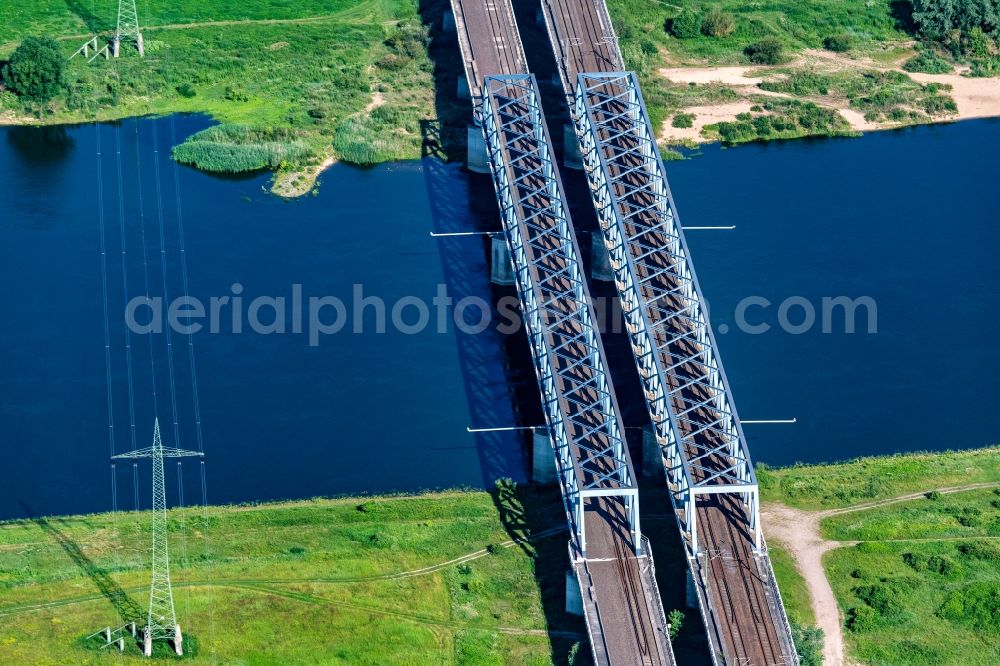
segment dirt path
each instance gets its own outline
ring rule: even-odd
[[[761,510],[762,524],[766,535],[786,548],[806,582],[817,624],[824,632],[823,658],[825,666],[840,666],[848,664],[843,639],[841,615],[837,601],[822,564],[823,555],[830,550],[856,543],[824,540],[820,532],[820,523],[825,518],[890,505],[924,497],[924,491],[832,510],[812,511],[797,509],[778,503],[766,503]],[[936,489],[940,494],[947,494],[1000,486],[1000,482],[970,484]]]

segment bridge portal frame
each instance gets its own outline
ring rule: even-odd
[[[630,72],[579,73],[572,107],[578,136],[598,216],[610,257],[647,403],[672,492],[691,556],[700,555],[696,503],[699,496],[720,493],[738,494],[748,507],[748,518],[756,552],[761,552],[763,543],[760,526],[758,485],[726,375],[719,359],[714,334],[704,308],[705,301],[693,267],[645,105],[635,74]],[[684,364],[696,364],[705,373],[702,378],[671,388],[669,372]],[[691,329],[660,344],[655,343],[653,331],[676,318],[684,319]],[[683,338],[696,350],[667,367],[663,349]],[[679,393],[695,382],[710,395],[705,401],[692,404]],[[613,177],[606,155],[627,156],[633,166]],[[687,414],[708,407],[720,418],[709,424],[691,421]],[[636,265],[664,252],[670,258],[667,266],[647,264],[640,273]],[[709,430],[722,442],[710,448],[696,439],[696,435]],[[643,244],[643,237],[654,232],[670,240],[666,246]],[[667,273],[676,287],[656,291],[650,284]],[[672,309],[657,304],[668,298],[679,298],[687,307]],[[707,459],[727,462],[721,469],[698,464]],[[629,235],[625,219],[643,230]],[[623,147],[617,140],[627,135],[633,145]],[[685,401],[682,411],[675,408],[672,399]],[[640,186],[627,176],[634,174],[642,176]],[[657,312],[656,325],[651,323],[650,312]],[[643,294],[652,289],[652,298]]]
[[[586,559],[585,503],[588,498],[620,497],[624,500],[635,555],[643,554],[638,505],[638,488],[620,421],[620,412],[606,370],[604,350],[594,324],[595,319],[564,194],[533,73],[485,77],[481,115],[493,181],[498,198],[506,238],[515,269],[515,277],[552,444],[556,458],[559,479],[571,527],[574,560]],[[597,418],[597,425],[573,417],[584,413]],[[588,350],[581,358],[565,351],[573,347]],[[567,409],[568,401],[577,407],[576,413]],[[561,280],[569,289],[553,286]],[[581,382],[579,370],[588,378]]]

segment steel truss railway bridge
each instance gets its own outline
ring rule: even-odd
[[[636,76],[626,72],[604,0],[542,0],[542,11],[579,145],[565,147],[581,154],[645,396],[657,447],[689,562],[688,585],[706,627],[713,663],[729,666],[768,666],[799,663],[760,527],[758,487],[746,442],[721,362]],[[674,664],[648,542],[642,535],[637,482],[613,391],[561,179],[534,76],[529,72],[510,0],[450,0],[466,77],[464,91],[473,101],[474,123],[469,132],[470,167],[491,173],[501,214],[507,253],[494,251],[494,260],[511,261],[548,426],[536,433],[535,446],[550,447],[571,533],[569,548],[573,572],[567,583],[568,598],[578,593],[597,664]]]

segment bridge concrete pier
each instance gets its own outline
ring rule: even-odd
[[[556,483],[558,479],[556,469],[555,453],[553,449],[548,427],[538,427],[533,430],[532,447],[532,482],[546,484]]]
[[[642,474],[644,477],[662,479],[664,475],[662,459],[662,452],[656,437],[655,431],[651,424],[643,427],[642,454]]]
[[[566,585],[565,583],[566,594],[565,611],[569,614],[580,616],[585,616],[584,610],[582,592],[576,575],[573,569],[569,569],[566,574]]]
[[[573,124],[564,124],[563,161],[565,167],[576,170],[583,170],[584,166],[583,159],[578,138]]]
[[[450,10],[444,12],[442,20],[442,31],[447,34],[452,34],[456,32],[456,26],[454,13]]]
[[[604,242],[604,235],[598,230],[591,234],[592,255],[591,262],[591,277],[595,280],[608,282],[614,280],[614,273],[611,265],[609,252]]]
[[[495,284],[501,286],[511,286],[515,284],[515,280],[512,259],[504,237],[500,235],[495,235],[491,237],[491,281]]]
[[[488,153],[482,128],[474,124],[470,124],[467,129],[467,167],[471,172],[487,174],[490,173],[490,169],[488,159]]]

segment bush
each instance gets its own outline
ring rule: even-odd
[[[667,617],[669,637],[671,642],[676,638],[682,628],[685,617],[684,613],[680,610],[674,609],[670,611]]]
[[[776,38],[768,37],[760,40],[747,46],[744,52],[752,63],[772,65],[780,63],[783,57],[783,47],[781,42]]]
[[[844,33],[839,33],[825,38],[823,42],[824,48],[830,51],[841,53],[846,52],[853,47],[854,39],[850,34]]]
[[[806,627],[794,621],[790,621],[794,646],[799,657],[799,666],[822,666],[823,662],[822,654],[824,631],[818,627]]]
[[[915,571],[919,572],[923,570],[924,566],[924,560],[920,557],[910,552],[902,554],[903,561]]]
[[[195,97],[197,93],[195,88],[189,83],[184,83],[176,87],[177,92],[183,97],[187,98],[191,98]]]
[[[993,582],[985,582],[981,581],[968,584],[963,588],[950,594],[938,611],[939,616],[950,621],[971,627],[981,632],[1000,633],[1000,584]]]
[[[735,26],[735,19],[731,14],[724,12],[718,8],[714,8],[708,12],[704,18],[701,25],[701,30],[705,35],[718,38],[726,37],[733,33]]]
[[[876,612],[868,606],[860,606],[850,610],[847,618],[846,625],[849,630],[855,633],[863,633],[871,631],[878,627],[878,618]]]
[[[889,619],[899,616],[902,610],[897,591],[891,586],[884,584],[874,584],[859,587],[854,590],[854,594],[875,611],[880,618]]]
[[[934,490],[926,493],[925,496],[928,499],[934,501],[940,500],[941,496],[941,492]]]
[[[988,561],[1000,563],[1000,547],[986,541],[975,541],[959,545],[959,551],[965,556],[971,559]]]
[[[934,74],[951,73],[952,67],[949,62],[942,58],[931,49],[923,49],[916,56],[908,60],[903,64],[903,68],[907,71]]]
[[[701,33],[702,25],[702,20],[700,15],[692,9],[689,8],[684,10],[676,17],[671,20],[670,25],[670,33],[674,36],[680,39],[690,39],[698,37]]]
[[[695,118],[694,114],[688,113],[678,113],[674,115],[671,123],[674,128],[689,128],[693,127],[693,122]]]
[[[948,558],[943,556],[932,556],[927,559],[926,566],[927,570],[942,575],[948,575],[954,572],[956,567],[954,562]]]
[[[10,59],[3,68],[2,77],[7,87],[19,96],[31,101],[46,102],[56,95],[63,83],[63,73],[66,60],[55,40],[47,37],[26,37],[12,54]]]
[[[305,553],[305,548],[298,546],[291,546],[288,551],[291,554],[296,555],[300,555]]]

